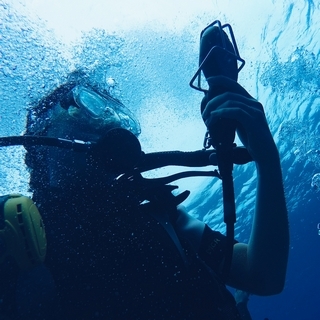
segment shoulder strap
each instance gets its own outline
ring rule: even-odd
[[[145,206],[149,207],[148,208],[147,213],[150,215],[159,222],[166,231],[172,240],[176,247],[181,257],[185,264],[186,265],[188,265],[188,261],[186,255],[178,237],[171,223],[167,213],[161,212],[157,210],[150,210],[154,206],[146,204]]]

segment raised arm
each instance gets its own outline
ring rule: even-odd
[[[237,83],[225,77],[214,77],[209,84],[224,87],[227,92],[217,96],[208,102],[202,116],[208,128],[212,127],[221,118],[230,118],[238,121],[237,133],[240,139],[256,163],[257,173],[257,185],[255,211],[249,243],[245,244],[240,243],[235,245],[230,275],[229,285],[254,294],[263,295],[270,295],[280,293],[284,285],[288,258],[289,240],[288,221],[279,156],[278,152],[267,123],[262,105],[254,99]]]

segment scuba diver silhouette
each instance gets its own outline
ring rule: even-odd
[[[21,312],[24,318],[47,319],[241,319],[234,299],[225,284],[259,295],[277,294],[283,290],[288,254],[288,224],[278,151],[271,135],[261,104],[251,97],[236,81],[224,76],[210,77],[210,88],[223,87],[226,91],[206,100],[202,109],[202,116],[209,131],[222,118],[236,120],[236,129],[246,149],[233,148],[233,161],[240,164],[243,160],[243,151],[257,166],[257,182],[256,210],[249,244],[243,244],[211,229],[207,224],[189,215],[181,205],[188,195],[187,191],[177,194],[171,192],[177,188],[170,182],[195,173],[155,179],[144,179],[142,172],[169,164],[193,166],[205,166],[219,162],[219,155],[213,150],[203,150],[186,154],[181,152],[144,154],[137,138],[140,132],[139,123],[127,108],[81,72],[73,72],[68,81],[39,102],[28,114],[25,136],[4,140],[3,145],[23,144],[27,150],[25,162],[30,171],[30,187],[33,193],[33,200],[41,213],[46,230],[46,259],[38,275],[50,273],[48,291],[58,293],[54,297],[49,294],[49,303],[35,310]],[[202,174],[220,177],[217,171]]]

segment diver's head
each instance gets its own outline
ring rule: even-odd
[[[125,129],[135,136],[139,135],[140,131],[140,125],[133,115],[124,105],[96,86],[80,80],[74,82],[71,86],[69,83],[60,87],[47,97],[43,99],[36,109],[43,109],[47,111],[43,113],[41,110],[35,110],[36,114],[28,118],[26,134],[41,135],[65,139],[98,142],[111,130],[117,128]],[[46,147],[43,155],[28,155],[27,164],[33,171],[37,170],[36,157],[41,158],[41,163],[46,162],[47,186],[54,188],[60,188],[69,189],[84,187],[86,184],[91,186],[104,184],[111,176],[107,166],[104,166],[102,161],[98,161],[93,153],[85,153],[53,147]],[[35,179],[31,179],[31,187],[35,188]],[[45,179],[38,174],[38,179]],[[41,118],[37,120],[37,116]],[[131,155],[123,155],[129,157]]]

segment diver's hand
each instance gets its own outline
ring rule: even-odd
[[[249,93],[236,82],[226,77],[220,76],[216,77],[210,78],[210,90],[215,87],[224,88],[226,92],[216,96],[207,103],[202,114],[203,119],[209,131],[221,118],[233,119],[237,121],[237,133],[241,141],[255,161],[259,163],[266,161],[271,157],[278,154],[275,144],[269,129],[262,105],[256,100],[249,95]]]
[[[255,211],[252,226],[252,230],[248,244],[238,243],[234,245],[232,261],[229,279],[227,284],[247,292],[260,295],[273,295],[281,292],[284,288],[289,248],[289,233],[287,213],[279,154],[269,129],[262,105],[254,99],[236,82],[224,77],[217,77],[208,80],[213,98],[207,102],[202,114],[204,120],[209,130],[222,118],[232,119],[236,121],[236,129],[240,139],[257,165],[257,175]],[[223,93],[219,95],[212,94],[219,89]]]
[[[234,295],[235,300],[237,304],[242,303],[247,304],[249,300],[249,296],[250,294],[248,292],[237,289],[236,288]]]

